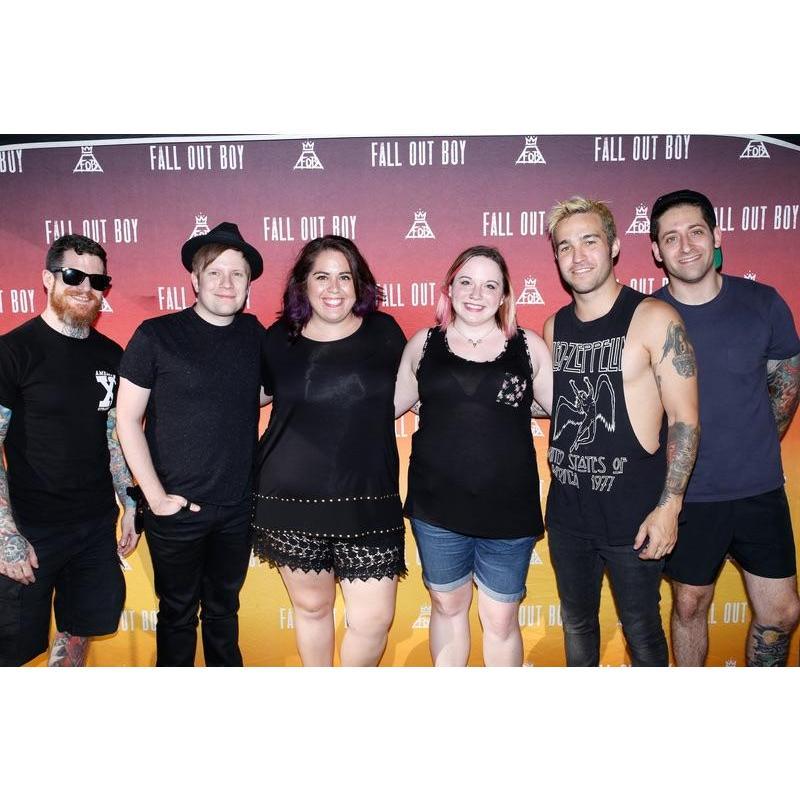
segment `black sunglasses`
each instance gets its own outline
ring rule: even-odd
[[[71,286],[79,286],[83,281],[88,277],[91,288],[97,291],[105,291],[111,286],[111,277],[106,274],[88,274],[76,268],[59,268],[51,270],[54,273],[61,273],[65,284]]]

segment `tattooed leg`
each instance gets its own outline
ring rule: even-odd
[[[790,634],[778,628],[760,625],[754,623],[751,627],[748,643],[747,666],[765,667],[786,666],[789,652]]]
[[[85,666],[89,640],[85,637],[72,636],[67,632],[59,632],[53,641],[48,666],[53,667],[78,667]]]
[[[744,570],[743,573],[748,594],[753,611],[753,620],[748,633],[747,646],[747,666],[785,666],[788,658],[790,638],[800,616],[800,600],[797,593],[796,577],[777,579],[758,577]]]

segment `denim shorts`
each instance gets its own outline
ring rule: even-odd
[[[412,517],[410,521],[422,564],[423,581],[430,590],[441,592],[453,591],[473,579],[480,590],[490,598],[500,602],[519,602],[527,592],[525,586],[535,540],[534,536],[509,539],[496,539],[475,537],[458,533]]]

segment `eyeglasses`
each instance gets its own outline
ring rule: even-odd
[[[75,268],[59,268],[51,270],[54,273],[61,273],[65,284],[71,286],[79,286],[83,281],[88,277],[91,288],[97,291],[106,291],[111,285],[111,276],[104,274],[89,274]]]

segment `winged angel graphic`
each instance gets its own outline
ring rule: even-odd
[[[587,391],[580,390],[573,379],[569,381],[575,396],[574,404],[563,396],[559,397],[553,419],[554,430],[553,441],[557,440],[566,428],[573,425],[577,427],[575,438],[568,451],[573,452],[582,446],[594,441],[598,419],[602,421],[608,431],[613,432],[615,428],[615,393],[607,374],[600,374],[594,387],[588,377],[583,378]]]

